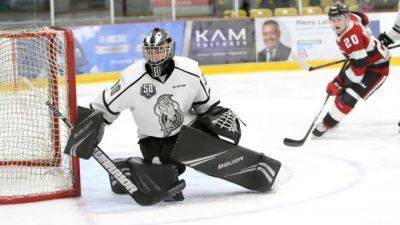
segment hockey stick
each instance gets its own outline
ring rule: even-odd
[[[314,127],[316,123],[328,100],[329,100],[330,94],[327,94],[327,95],[322,106],[320,110],[313,120],[310,126],[305,135],[301,140],[297,140],[288,138],[284,138],[283,143],[285,144],[283,145],[294,147],[299,147],[303,145],[306,141]],[[343,72],[343,70],[347,67],[348,63],[347,59],[342,66],[341,70],[340,70],[339,74]]]
[[[398,45],[393,45],[388,47],[388,49],[393,49],[399,47],[400,47],[400,44],[396,44]]]
[[[317,120],[324,108],[330,96],[329,93],[326,97],[321,109],[316,116],[313,121],[302,140],[296,140],[288,138],[284,138],[283,142],[285,146],[297,147],[302,146],[305,142],[313,129]],[[309,66],[309,65],[306,61],[302,59],[297,55],[293,54],[292,56],[293,60],[300,64],[301,67],[305,70],[311,71],[314,70],[339,63],[344,62],[340,71],[339,74],[343,72],[346,68],[348,65],[349,61],[347,60],[341,60],[318,66],[314,67]],[[387,48],[389,49],[393,49],[399,47],[400,47],[400,44],[396,45],[394,45]]]
[[[347,61],[344,59],[342,60],[340,60],[325,64],[324,64],[317,66],[312,67],[314,66],[311,66],[309,69],[309,71],[311,71],[326,67],[333,65],[334,65]]]
[[[175,195],[183,190],[185,186],[185,182],[181,182],[177,185],[166,191],[166,193],[161,193],[153,198],[149,199],[136,199],[134,195],[138,189],[136,185],[121,171],[104,151],[100,147],[96,146],[91,156],[108,172],[108,174],[112,177],[122,186],[126,193],[127,193],[139,204],[145,206],[152,205]],[[45,103],[57,117],[61,118],[66,125],[71,129],[73,128],[72,124],[69,121],[59,110],[56,106],[52,105],[50,101],[43,99]],[[23,77],[22,80],[38,97],[42,97],[42,93],[34,87],[30,81],[27,78]]]
[[[283,145],[294,147],[299,147],[303,145],[307,139],[315,125],[316,122],[324,108],[330,96],[328,93],[323,104],[320,110],[313,120],[303,139],[299,140],[292,139],[288,138],[284,138],[283,143],[285,144]]]
[[[310,71],[318,70],[319,69],[334,65],[341,63],[346,61],[346,59],[344,59],[328,63],[316,66],[311,66],[303,59],[297,55],[295,54],[293,54],[291,58],[301,66],[303,70]],[[389,46],[388,49],[393,49],[399,47],[400,47],[400,44],[397,45]]]
[[[314,67],[309,65],[306,61],[299,56],[295,54],[293,54],[291,58],[301,66],[303,70],[310,71],[316,70],[322,68],[337,64],[341,63],[347,60],[345,60],[345,59],[332,62],[325,64],[320,65],[318,66],[314,66]]]

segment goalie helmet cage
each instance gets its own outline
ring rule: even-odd
[[[48,107],[45,103],[46,99],[54,105],[74,124],[76,120],[76,97],[74,55],[74,40],[71,30],[57,27],[45,27],[40,29],[0,31],[0,204],[20,203],[70,197],[80,196],[79,160],[75,157],[68,156],[62,152],[66,145],[70,130]],[[29,89],[21,80],[25,76],[40,91],[41,96]]]

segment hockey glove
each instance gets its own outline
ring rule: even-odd
[[[386,47],[394,43],[394,41],[384,32],[379,35],[379,39],[383,45],[387,46]]]
[[[67,142],[64,152],[69,155],[73,155],[84,159],[88,159],[91,157],[94,150],[97,145],[101,140],[104,133],[103,114],[99,111],[85,108],[78,106],[78,122],[72,130]]]
[[[345,85],[341,77],[340,76],[336,76],[334,80],[328,83],[326,90],[330,95],[335,96],[339,94]]]
[[[240,123],[238,117],[230,109],[219,106],[216,103],[209,108],[207,112],[199,116],[198,118],[201,123],[214,132],[219,136],[227,138],[231,140],[236,144],[239,142],[241,135]]]

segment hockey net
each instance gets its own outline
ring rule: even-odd
[[[71,130],[46,106],[45,101],[49,101],[74,123],[76,119],[76,104],[73,37],[71,31],[61,28],[49,27],[32,30],[0,31],[0,204],[18,203],[76,196],[80,196],[79,165],[78,160],[62,153]],[[40,90],[41,96],[31,90],[20,80],[24,77],[28,78],[35,87]]]

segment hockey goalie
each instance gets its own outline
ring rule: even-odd
[[[145,38],[143,42],[143,49],[144,59],[131,65],[124,70],[119,80],[111,87],[103,91],[90,105],[92,112],[102,113],[102,124],[99,129],[95,143],[100,142],[103,127],[114,122],[123,110],[129,109],[132,114],[138,129],[138,135],[140,148],[143,158],[134,157],[114,159],[114,164],[131,179],[141,192],[158,194],[158,192],[166,192],[178,182],[178,176],[182,174],[188,166],[208,175],[219,178],[251,190],[262,192],[270,190],[278,174],[281,163],[260,153],[248,149],[238,145],[241,136],[240,121],[231,110],[220,105],[218,100],[211,96],[211,91],[196,61],[183,57],[174,56],[175,50],[175,43],[168,32],[162,29],[154,28]],[[111,191],[121,194],[126,193],[125,189],[110,176]],[[184,195],[180,192],[163,199],[167,201],[184,201]]]

